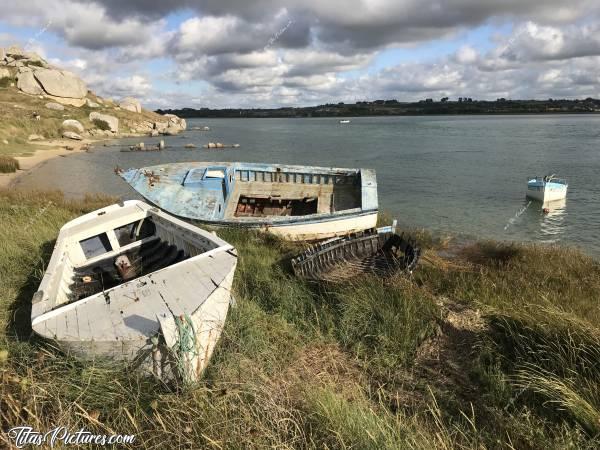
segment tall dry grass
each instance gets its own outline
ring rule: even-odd
[[[299,248],[266,235],[236,230],[218,230],[219,234],[237,247],[240,259],[234,286],[238,306],[231,308],[221,340],[200,384],[175,392],[157,381],[107,361],[79,361],[31,335],[30,301],[44,272],[58,229],[68,220],[110,202],[110,198],[89,198],[82,202],[66,201],[59,193],[18,193],[0,190],[0,422],[3,431],[22,424],[46,431],[60,425],[105,434],[136,434],[135,448],[156,449],[169,448],[466,448],[597,448],[599,443],[595,423],[598,406],[598,326],[588,318],[597,313],[596,263],[568,250],[520,246],[495,250],[495,244],[479,244],[450,265],[439,256],[422,265],[412,278],[379,279],[366,277],[345,285],[305,283],[293,277],[287,260]],[[440,300],[481,309],[486,326],[471,333],[467,348],[456,328],[460,323],[448,322],[439,306]],[[542,275],[559,291],[556,297],[530,296],[534,289],[548,295],[550,287],[536,280],[529,292],[524,273]],[[526,267],[540,255],[553,258],[545,273],[541,264]],[[449,349],[435,343],[453,337],[448,343],[458,345],[450,359],[444,353]],[[419,366],[424,345],[429,350],[431,366]],[[587,280],[589,284],[576,289],[577,278]],[[6,434],[2,434],[3,445],[8,445]]]

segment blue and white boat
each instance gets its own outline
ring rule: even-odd
[[[544,203],[559,200],[566,198],[568,184],[566,180],[557,178],[555,174],[535,177],[530,177],[527,186],[527,197]]]
[[[233,226],[262,229],[292,240],[320,240],[373,228],[377,223],[378,205],[376,173],[370,169],[327,168],[319,167],[237,162],[188,162],[184,163],[171,163],[137,169],[119,171],[119,175],[147,200],[173,215],[196,222],[224,226]]]

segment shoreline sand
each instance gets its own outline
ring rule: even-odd
[[[14,188],[19,179],[39,166],[51,159],[58,157],[64,157],[73,154],[84,152],[92,145],[101,141],[85,139],[80,141],[76,141],[65,139],[53,139],[51,140],[34,142],[38,146],[45,146],[49,149],[37,149],[32,155],[22,156],[14,156],[19,162],[20,169],[13,173],[4,173],[0,174],[0,188]]]
[[[24,176],[30,173],[50,160],[59,157],[67,157],[70,155],[85,152],[96,145],[116,139],[131,137],[142,137],[146,135],[128,134],[125,134],[112,137],[96,139],[85,139],[78,141],[63,138],[40,141],[35,141],[36,146],[49,147],[46,149],[37,149],[33,154],[13,157],[19,161],[20,169],[13,173],[0,173],[0,188],[4,188],[9,189],[14,188],[18,188],[18,182]]]

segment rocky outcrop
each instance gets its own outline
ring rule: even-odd
[[[17,86],[21,91],[31,95],[42,95],[59,103],[76,106],[83,106],[86,102],[87,88],[84,82],[77,76],[67,71],[61,70],[48,64],[45,60],[35,53],[31,52],[25,52],[17,46],[12,46],[7,49],[0,49],[0,70],[7,70],[1,66],[16,67],[18,72],[17,81]]]
[[[142,111],[141,103],[136,99],[131,97],[126,97],[128,98],[124,98],[119,104],[119,108],[120,107],[123,109],[128,110],[132,112],[141,113]]]
[[[0,79],[4,78],[11,77],[11,73],[9,69],[3,68],[0,67]]]
[[[18,75],[17,82],[17,87],[22,91],[28,94],[35,95],[41,95],[44,91],[34,77],[32,72],[23,72]]]
[[[50,102],[48,103],[46,103],[45,106],[48,109],[62,111],[65,109],[63,105],[58,103]]]
[[[70,131],[64,131],[62,135],[65,139],[66,138],[74,140],[82,140],[82,137],[78,134],[74,132]]]
[[[157,128],[161,134],[170,135],[175,135],[184,130],[188,127],[187,126],[185,119],[179,117],[173,114],[166,114],[163,116],[169,120],[166,124],[166,128],[162,123],[158,122],[156,123],[161,124]]]
[[[86,102],[88,107],[93,108],[99,108],[100,106],[100,104],[93,101],[88,98],[87,97]]]
[[[40,84],[44,91],[53,96],[62,98],[81,99],[85,98],[87,94],[87,88],[84,82],[73,74],[69,72],[49,69],[38,69],[33,72],[33,75]]]
[[[69,119],[64,121],[63,120],[62,127],[64,129],[73,129],[82,134],[85,130],[84,126],[78,121],[73,119]]]
[[[89,114],[89,120],[96,125],[96,127],[104,130],[106,128],[114,133],[118,133],[119,127],[119,119],[113,116],[106,114],[102,114],[97,112],[93,112]]]

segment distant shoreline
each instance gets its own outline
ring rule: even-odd
[[[347,119],[345,118],[369,118],[376,117],[380,118],[389,117],[449,117],[472,116],[538,116],[546,116],[551,115],[558,116],[562,115],[579,116],[591,116],[600,115],[600,111],[595,112],[553,112],[531,113],[470,113],[426,114],[382,114],[360,115],[337,115],[301,116],[265,115],[220,116],[216,115],[196,115],[184,116],[185,119],[239,119],[258,118],[262,119],[285,118],[295,119],[318,118]],[[180,111],[178,110],[163,110],[167,113],[169,111]]]
[[[378,100],[374,102],[360,102],[349,104],[342,103],[300,107],[264,108],[234,108],[214,109],[206,108],[156,109],[159,114],[174,114],[184,118],[292,118],[325,117],[331,118],[352,117],[420,116],[497,115],[527,115],[596,114],[600,113],[600,100],[589,98],[584,100],[510,100],[500,99],[496,101],[475,101],[468,99],[459,102],[426,100],[412,103],[403,103],[392,100]]]

